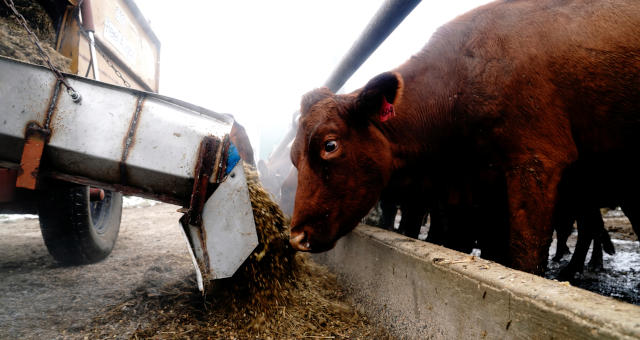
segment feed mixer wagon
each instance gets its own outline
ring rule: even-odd
[[[0,196],[0,213],[33,200],[40,215],[45,242],[54,256],[64,262],[90,262],[104,258],[110,252],[116,237],[120,221],[121,193],[151,198],[182,206],[181,228],[186,236],[198,274],[198,284],[201,289],[211,280],[231,276],[256,247],[258,242],[248,190],[241,159],[229,136],[234,124],[232,117],[160,95],[70,75],[64,77],[69,89],[47,68],[0,57]]]

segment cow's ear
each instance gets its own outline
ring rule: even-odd
[[[384,122],[394,117],[396,113],[394,105],[400,95],[403,81],[401,75],[395,72],[385,72],[375,77],[368,82],[358,96],[356,104],[356,112],[360,119],[372,119]]]
[[[301,115],[303,116],[307,114],[312,106],[317,103],[321,100],[333,96],[333,93],[326,87],[322,87],[313,90],[305,94],[302,99],[301,104]]]

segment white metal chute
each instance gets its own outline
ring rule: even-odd
[[[47,177],[151,198],[184,206],[185,217],[181,221],[198,274],[200,289],[206,289],[211,280],[232,276],[258,244],[253,213],[243,166],[236,149],[230,141],[230,135],[234,121],[232,116],[216,113],[191,104],[155,94],[107,84],[67,74],[67,80],[82,96],[82,102],[75,102],[61,90],[61,85],[52,73],[42,67],[0,57],[0,115],[6,123],[0,124],[0,162],[22,167],[23,149],[30,130],[42,131],[40,154],[33,158],[35,171],[26,174],[36,179]]]

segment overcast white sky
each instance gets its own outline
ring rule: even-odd
[[[235,1],[185,0],[181,1],[135,0],[161,42],[160,93],[191,102],[218,112],[230,113],[247,128],[258,156],[263,159],[288,128],[292,114],[299,106],[301,96],[308,91],[322,85],[383,2],[382,0],[301,0]],[[458,15],[489,1],[484,0],[430,1],[424,0],[405,20],[343,88],[349,92],[364,85],[368,79],[400,64],[422,48],[435,29]]]

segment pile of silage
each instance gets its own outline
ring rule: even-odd
[[[0,55],[40,65],[47,65],[40,56],[37,48],[31,39],[28,33],[23,26],[19,24],[12,12],[4,3],[4,1],[0,1]],[[14,0],[15,7],[26,20],[31,31],[35,33],[39,40],[42,47],[49,56],[53,65],[60,70],[64,72],[70,72],[70,59],[62,55],[55,50],[56,34],[52,20],[44,8],[38,1],[30,0]]]

